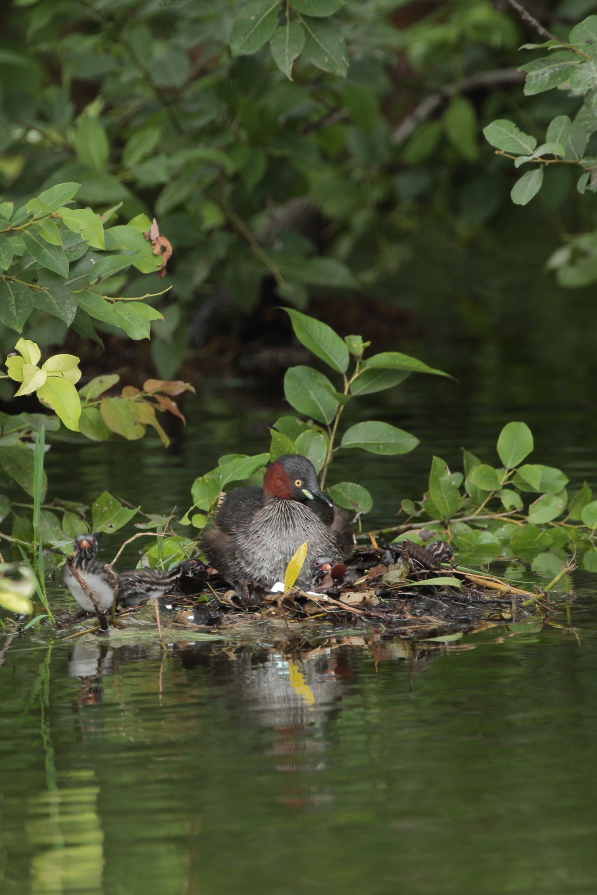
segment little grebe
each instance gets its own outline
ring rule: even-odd
[[[84,534],[77,537],[74,544],[75,556],[73,564],[80,577],[85,581],[96,598],[102,611],[107,611],[113,603],[115,589],[117,588],[117,604],[124,607],[138,605],[148,599],[162,596],[179,586],[183,580],[188,591],[188,579],[193,579],[199,590],[206,577],[204,564],[197,560],[187,560],[176,565],[169,571],[154,569],[136,570],[117,574],[95,559],[98,550],[100,534]],[[95,612],[95,607],[67,565],[64,571],[63,582],[81,608],[87,612]]]
[[[303,588],[311,584],[313,562],[323,554],[334,564],[339,563],[352,552],[354,541],[349,516],[337,507],[319,488],[315,468],[307,458],[297,455],[283,455],[270,465],[264,477],[263,488],[253,486],[239,487],[227,493],[213,520],[205,529],[202,544],[210,562],[229,582],[245,592],[248,581],[269,588],[283,579],[288,562],[303,543],[308,542],[307,557],[296,583]]]

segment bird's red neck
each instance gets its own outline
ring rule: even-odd
[[[293,491],[292,484],[280,462],[276,461],[267,469],[264,479],[263,486],[263,490],[267,497],[274,497],[282,499],[293,499]]]

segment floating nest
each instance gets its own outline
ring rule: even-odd
[[[297,587],[280,588],[275,594],[257,586],[249,586],[248,593],[241,597],[213,570],[205,567],[200,576],[184,580],[179,590],[145,606],[117,611],[113,617],[91,627],[85,621],[83,628],[70,636],[107,629],[116,640],[128,641],[138,635],[172,641],[190,639],[234,638],[244,636],[260,640],[284,629],[287,635],[316,629],[322,625],[328,630],[349,628],[370,632],[374,630],[399,638],[413,640],[442,637],[475,630],[487,623],[512,624],[534,615],[545,618],[555,613],[558,607],[543,594],[522,590],[497,577],[458,569],[453,563],[450,546],[439,541],[422,548],[408,541],[388,546],[376,546],[355,552],[347,563],[333,566],[324,559],[320,562],[310,592]],[[72,625],[74,618],[57,620],[62,628]]]
[[[119,610],[95,620],[90,615],[83,619],[65,614],[56,618],[56,628],[71,638],[86,633],[100,632],[125,643],[139,637],[167,641],[248,637],[258,640],[284,630],[287,635],[318,630],[323,625],[328,632],[349,628],[365,633],[374,631],[409,640],[443,637],[477,630],[485,624],[512,624],[533,616],[544,619],[554,614],[558,607],[543,594],[520,589],[497,577],[460,569],[453,562],[451,547],[443,542],[435,542],[424,548],[407,541],[387,546],[372,545],[370,549],[357,550],[345,564],[332,565],[323,558],[318,564],[311,590],[280,586],[279,592],[268,592],[253,584],[243,596],[232,590],[216,571],[198,562],[199,572],[192,577],[182,578],[177,591],[140,607]],[[76,625],[74,634],[66,631]]]

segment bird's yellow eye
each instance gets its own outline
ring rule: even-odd
[[[302,481],[301,479],[296,479],[294,485],[298,488],[302,487],[303,482]]]

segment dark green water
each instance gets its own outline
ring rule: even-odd
[[[172,647],[165,658],[155,646],[110,648],[92,643],[49,645],[33,638],[0,638],[0,892],[4,895],[87,893],[91,895],[309,895],[315,893],[366,895],[594,894],[597,884],[597,607],[594,576],[578,572],[571,621],[577,633],[554,626],[515,632],[495,627],[447,647],[437,644],[414,647],[364,634],[286,650],[234,648],[225,643]],[[401,497],[420,496],[433,450],[456,467],[461,443],[489,462],[501,424],[510,419],[525,419],[536,433],[536,461],[561,466],[576,484],[586,477],[597,486],[597,430],[590,406],[534,399],[507,389],[501,403],[447,382],[413,386],[377,405],[376,415],[417,434],[423,445],[413,454],[393,462],[348,452],[330,481],[355,478],[370,487],[376,498],[372,524],[391,524]],[[185,434],[167,453],[153,442],[53,449],[47,457],[50,479],[61,496],[92,500],[103,487],[154,512],[187,505],[189,484],[224,452],[263,450],[276,409],[268,397],[232,388],[213,388],[198,397]],[[119,532],[104,549],[111,558],[123,535]]]

